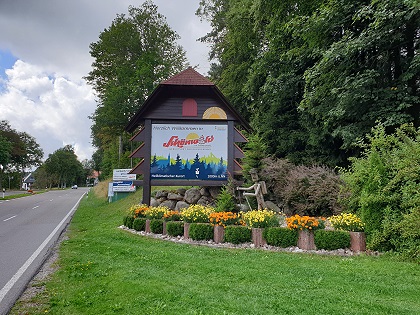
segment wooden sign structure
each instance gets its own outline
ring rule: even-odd
[[[129,156],[142,159],[129,173],[134,174],[143,174],[143,180],[134,181],[136,186],[143,186],[143,203],[150,205],[151,186],[222,186],[226,184],[230,175],[238,175],[242,174],[242,168],[237,160],[244,157],[242,150],[234,143],[248,141],[235,126],[240,126],[250,131],[250,126],[231,106],[220,91],[213,83],[190,67],[158,85],[126,127],[126,131],[132,133],[138,130],[130,140],[136,142],[141,142],[140,146]]]

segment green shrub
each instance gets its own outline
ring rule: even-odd
[[[341,212],[341,207],[338,202],[338,197],[343,181],[338,174],[332,169],[322,166],[316,166],[294,165],[287,160],[268,157],[263,160],[264,167],[261,171],[261,177],[266,183],[269,192],[274,192],[272,197],[278,203],[283,204],[285,214],[290,216],[295,214],[313,216],[330,216]]]
[[[133,229],[137,231],[144,231],[145,229],[146,219],[144,218],[135,218],[132,225]]]
[[[153,233],[158,234],[162,234],[163,232],[163,220],[159,219],[152,219],[150,222],[150,231]]]
[[[215,211],[218,212],[236,212],[236,204],[235,199],[231,190],[230,187],[224,186],[221,189],[220,193],[217,197],[216,202],[216,206]]]
[[[183,222],[169,221],[166,223],[167,233],[168,235],[173,236],[182,236],[184,233],[184,224]]]
[[[316,230],[314,233],[314,238],[315,244],[318,249],[333,250],[343,248],[350,248],[350,234],[344,231],[324,230]]]
[[[417,231],[416,226],[411,227],[410,220],[410,213],[420,208],[420,195],[418,191],[418,175],[420,171],[420,128],[416,128],[411,125],[403,125],[392,134],[387,134],[386,126],[378,124],[360,145],[364,150],[360,157],[351,159],[351,164],[348,170],[342,172],[342,177],[345,181],[348,194],[342,201],[347,211],[358,214],[366,225],[365,229],[367,236],[367,247],[372,250],[387,251],[395,251],[408,258],[414,258],[419,255],[420,237],[411,235]],[[413,215],[412,219],[418,222],[418,215]]]
[[[224,237],[224,241],[229,243],[236,244],[251,242],[252,238],[252,231],[248,227],[242,226],[237,226],[231,225],[233,226],[226,226],[225,231]]]
[[[296,246],[297,244],[298,236],[298,232],[296,229],[292,230],[286,228],[278,227],[270,227],[272,228],[268,228],[264,229],[263,235],[268,245],[270,245],[284,248],[287,247]]]
[[[213,239],[214,234],[214,230],[213,226],[209,224],[205,224],[191,223],[189,229],[189,237],[194,240],[209,240]]]
[[[134,217],[130,215],[129,215],[127,216],[126,216],[124,220],[124,224],[127,228],[132,229],[133,225]]]

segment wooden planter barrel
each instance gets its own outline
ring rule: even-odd
[[[316,248],[314,238],[314,232],[311,230],[299,230],[298,237],[298,246],[300,249],[307,250],[315,250]]]
[[[362,252],[366,251],[366,237],[364,232],[349,232],[350,234],[350,249],[355,252]]]
[[[213,238],[215,243],[222,243],[224,239],[224,226],[220,225],[215,225],[214,228],[214,238]]]
[[[189,239],[189,231],[190,223],[184,222],[184,237],[185,239]]]
[[[151,220],[150,219],[146,219],[145,228],[145,232],[147,233],[151,233],[150,224]]]
[[[264,240],[263,233],[264,229],[262,228],[252,228],[252,241],[255,247],[261,247],[267,244],[265,238]]]

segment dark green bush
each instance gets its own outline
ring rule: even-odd
[[[166,223],[167,233],[168,235],[173,236],[182,236],[184,233],[184,224],[183,222],[175,221],[169,221]]]
[[[146,219],[144,218],[135,218],[132,225],[132,228],[137,231],[144,231],[145,229]]]
[[[264,229],[263,235],[268,245],[270,245],[284,248],[287,247],[295,246],[297,245],[298,235],[298,231],[280,227],[270,227],[272,228],[268,228]]]
[[[126,227],[131,229],[133,227],[134,217],[130,215],[129,215],[125,217],[124,220],[124,224]]]
[[[350,234],[344,231],[324,230],[316,230],[314,233],[314,238],[315,244],[318,249],[333,250],[343,248],[350,248]]]
[[[226,226],[225,231],[224,237],[224,241],[229,243],[236,244],[251,242],[252,238],[252,234],[251,230],[247,227],[243,226],[237,226],[231,225],[233,226]]]
[[[189,229],[189,237],[194,240],[209,240],[213,239],[214,234],[214,230],[213,226],[209,224],[191,223]]]
[[[161,219],[152,219],[150,222],[150,231],[153,233],[158,234],[162,234],[163,232],[163,220]]]

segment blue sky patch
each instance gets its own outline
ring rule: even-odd
[[[7,69],[11,69],[17,60],[18,59],[9,52],[11,51],[5,50],[0,50],[0,77],[5,78],[6,78],[5,70]]]

